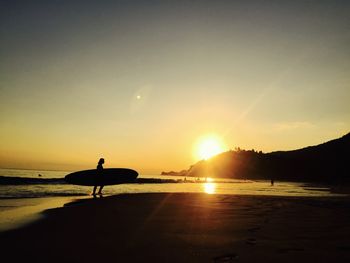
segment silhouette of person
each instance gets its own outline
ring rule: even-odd
[[[102,190],[104,186],[102,183],[103,170],[104,158],[100,158],[100,160],[98,162],[97,169],[97,173],[95,185],[93,189],[93,196],[97,196],[96,195],[97,186],[100,186],[98,193],[98,195],[102,195]]]

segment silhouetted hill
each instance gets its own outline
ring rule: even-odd
[[[200,161],[189,168],[185,174],[183,170],[180,174],[189,176],[198,176],[220,177],[246,179],[269,179],[273,178],[277,180],[302,181],[327,182],[350,182],[349,168],[350,160],[350,132],[348,134],[340,138],[318,145],[290,151],[280,151],[268,153],[257,152],[253,150],[239,150],[225,152],[205,161]]]

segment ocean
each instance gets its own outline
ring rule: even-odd
[[[255,181],[249,180],[241,180],[218,178],[205,180],[204,178],[197,178],[174,176],[152,175],[139,175],[136,183],[110,186],[105,186],[104,191],[104,195],[112,195],[128,193],[178,192],[204,192],[210,194],[232,194],[255,195],[296,196],[333,196],[328,187],[314,186],[312,187],[304,183],[288,182],[276,182],[274,186],[271,186],[270,181],[262,180]],[[54,171],[32,170],[6,169],[0,169],[0,199],[28,198],[32,198],[84,196],[89,196],[92,191],[92,187],[72,185],[68,184],[64,181],[64,177],[73,171]]]
[[[73,171],[55,171],[33,170],[5,169],[0,169],[0,231],[10,229],[32,221],[38,218],[43,210],[62,206],[76,199],[91,198],[92,187],[71,185],[64,182],[64,176]],[[249,180],[241,180],[217,178],[213,179],[196,178],[175,176],[149,175],[141,174],[135,183],[110,186],[106,186],[103,190],[104,196],[121,194],[152,193],[197,193],[239,195],[257,195],[311,197],[328,197],[339,196],[339,194],[332,193],[328,187],[322,186],[311,186],[303,183],[289,182],[275,182],[275,186],[271,186],[270,181],[262,180],[255,181]]]

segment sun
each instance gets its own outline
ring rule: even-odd
[[[202,160],[206,160],[224,151],[224,146],[222,141],[218,136],[214,135],[208,135],[200,138],[197,143],[196,150],[196,157],[201,159]]]

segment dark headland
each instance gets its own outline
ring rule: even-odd
[[[259,152],[254,150],[242,150],[238,148],[215,156],[210,159],[200,161],[193,165],[187,170],[183,170],[179,172],[162,172],[163,175],[200,176],[205,176],[226,178],[249,179],[264,179],[269,180],[272,178],[276,180],[313,182],[332,183],[350,183],[349,165],[350,163],[350,132],[343,137],[318,145],[290,151],[279,151],[268,153]]]

